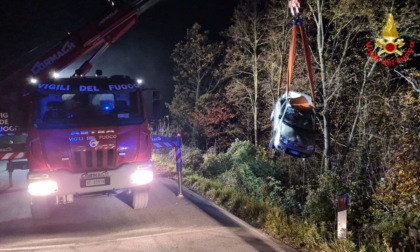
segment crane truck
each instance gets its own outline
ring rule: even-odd
[[[0,109],[0,159],[8,161],[7,166],[9,172],[18,167],[29,169],[27,177],[27,188],[31,198],[31,212],[33,218],[48,218],[54,205],[71,203],[80,196],[121,193],[126,193],[131,200],[131,205],[134,209],[145,208],[148,203],[148,192],[153,179],[153,165],[151,161],[152,145],[147,113],[143,96],[146,89],[130,77],[122,75],[103,77],[99,70],[95,76],[87,76],[94,60],[133,26],[141,14],[156,4],[159,0],[141,0],[129,3],[122,3],[113,8],[106,16],[74,33],[68,34],[60,44],[21,70],[11,75],[0,83],[1,96]],[[60,71],[83,57],[88,58],[76,72],[67,78],[54,78],[52,73]],[[154,110],[159,107],[159,92],[152,89]]]

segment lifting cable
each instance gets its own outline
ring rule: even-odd
[[[308,73],[309,83],[310,81],[311,96],[314,107],[316,107],[315,98],[315,92],[313,74],[311,59],[311,54],[308,40],[303,27],[303,20],[301,17],[299,12],[300,4],[298,0],[289,0],[289,7],[291,10],[292,16],[294,17],[293,22],[292,34],[290,47],[289,52],[289,58],[287,72],[287,81],[286,94],[288,94],[290,90],[292,84],[292,80],[296,53],[297,33],[300,33],[303,45],[305,58]]]

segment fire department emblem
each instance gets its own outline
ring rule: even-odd
[[[366,46],[369,57],[380,63],[385,66],[391,67],[402,63],[407,61],[414,50],[415,42],[410,40],[407,44],[403,38],[399,38],[399,36],[394,19],[391,13],[388,16],[385,26],[382,32],[382,38],[378,38],[374,41],[367,41]]]
[[[393,17],[394,16],[390,13],[387,20],[386,24],[382,32],[382,38],[376,39],[376,43],[375,45],[382,49],[378,52],[378,56],[384,53],[391,54],[397,53],[400,57],[403,54],[401,50],[401,48],[405,45],[404,40],[405,39],[398,39],[398,33]]]
[[[94,136],[91,140],[90,138],[89,145],[93,148],[94,148],[98,146],[99,142],[99,140],[98,142]]]

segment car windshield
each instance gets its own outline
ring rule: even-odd
[[[141,106],[140,94],[137,92],[121,93],[116,94],[110,93],[79,93],[53,94],[43,95],[36,100],[35,127],[40,128],[63,128],[76,127],[82,123],[84,126],[119,125],[125,125],[142,123],[144,120],[143,108]]]
[[[290,127],[297,128],[309,131],[313,131],[316,129],[315,126],[315,115],[313,111],[312,110],[306,111],[299,110],[295,109],[292,107],[288,107],[284,116],[283,122],[290,126]]]
[[[306,130],[296,129],[296,127],[291,127],[286,124],[284,124],[282,128],[282,130],[281,135],[287,138],[289,140],[287,141],[292,141],[301,146],[310,146],[315,144],[316,136],[316,134],[314,134],[314,131],[310,131]]]

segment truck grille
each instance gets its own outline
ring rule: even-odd
[[[87,151],[80,151],[74,152],[74,160],[76,168],[76,169],[85,170],[92,170],[109,167],[113,167],[115,165],[115,161],[114,156],[115,152],[114,149],[103,149],[105,150]]]

